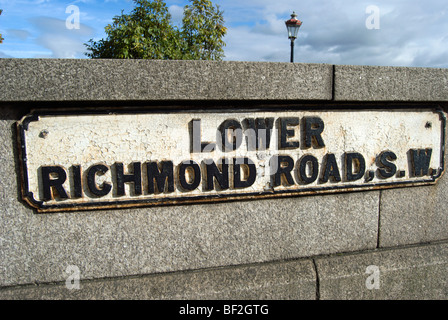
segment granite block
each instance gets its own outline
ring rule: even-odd
[[[81,278],[78,285],[74,282],[53,284],[31,285],[0,289],[0,299],[47,299],[54,300],[58,299],[107,300],[135,299],[142,300],[270,300],[311,300],[316,298],[316,277],[311,260],[302,260],[225,268],[151,275],[123,278],[102,279],[91,281],[85,281]]]
[[[83,59],[0,59],[0,89],[0,101],[137,101],[246,100],[330,100],[332,89],[332,65],[249,62],[181,61],[101,59],[97,60]]]
[[[335,87],[335,92],[334,99],[337,101],[448,101],[448,69],[434,68],[398,67],[362,66],[356,66],[344,65],[342,66],[335,66],[335,75],[334,79]]]
[[[448,284],[446,275],[448,270],[448,246],[446,242],[433,245],[419,246],[388,250],[383,250],[357,254],[352,254],[316,259],[317,271],[319,278],[319,287],[320,299],[325,300],[429,300],[446,300],[448,296]]]
[[[445,211],[448,206],[448,177],[445,168],[445,172],[435,185],[385,190],[381,191],[380,218],[379,247],[387,247],[428,242],[440,240],[448,239],[448,216]],[[446,150],[445,148],[445,167],[447,163]]]

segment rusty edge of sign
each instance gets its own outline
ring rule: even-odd
[[[276,191],[271,191],[248,193],[239,193],[210,195],[186,197],[178,197],[158,199],[144,199],[104,201],[85,203],[58,204],[46,205],[41,201],[35,200],[33,193],[29,191],[28,186],[27,160],[25,146],[25,132],[28,128],[29,122],[38,121],[40,116],[74,114],[74,110],[69,111],[41,110],[33,110],[16,123],[19,163],[20,164],[21,194],[22,200],[38,213],[48,213],[72,211],[100,210],[121,209],[139,207],[152,207],[157,206],[202,204],[219,202],[243,200],[251,200],[288,197],[351,192],[370,191],[385,189],[422,186],[436,183],[444,175],[444,167],[446,119],[445,112],[441,109],[427,109],[424,111],[430,111],[439,114],[441,122],[441,140],[440,165],[437,175],[432,176],[428,179],[416,180],[400,182],[390,182],[366,184],[359,184],[347,186],[334,186],[305,188],[296,190],[292,189]],[[91,114],[96,114],[101,115],[110,113],[110,111],[89,111],[85,112],[81,112],[80,115]],[[112,113],[125,114],[130,114],[134,111],[124,110],[123,112],[115,111]],[[351,110],[354,112],[369,111],[365,109]],[[386,111],[390,112],[396,110],[379,109],[378,111]],[[298,109],[293,111],[310,111],[306,109]],[[151,113],[147,111],[142,111],[145,113]],[[339,108],[338,111],[344,111]],[[416,111],[412,109],[407,111]],[[153,109],[152,113],[156,113]]]

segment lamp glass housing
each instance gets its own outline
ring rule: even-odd
[[[295,24],[287,24],[288,36],[289,39],[295,39],[297,38],[300,26],[301,25]]]
[[[294,11],[290,19],[286,21],[285,22],[287,28],[288,34],[288,38],[293,40],[296,39],[299,31],[299,29],[302,24],[302,22],[301,21],[297,19],[297,15]]]

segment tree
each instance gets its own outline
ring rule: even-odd
[[[214,7],[210,0],[193,0],[191,6],[186,6],[184,10],[184,16],[182,26],[182,37],[185,42],[186,49],[183,54],[187,59],[202,60],[221,60],[224,56],[224,52],[223,47],[226,45],[222,39],[227,30],[224,26],[223,12],[219,10],[219,6]]]
[[[223,12],[219,10],[219,6],[214,6],[210,0],[190,0],[190,5],[185,6],[181,30],[172,25],[171,16],[166,5],[163,0],[133,0],[136,6],[130,14],[122,14],[113,18],[113,23],[106,26],[105,30],[107,37],[98,41],[89,40],[88,44],[85,44],[89,52],[85,54],[91,58],[119,58],[142,59],[169,59],[184,60],[188,59],[203,60],[221,60],[224,55],[223,47],[226,43],[222,40],[227,30],[224,26]]]

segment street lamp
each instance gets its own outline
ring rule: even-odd
[[[294,62],[294,41],[297,37],[299,30],[299,29],[302,24],[301,20],[296,19],[297,15],[294,11],[290,19],[285,22],[288,32],[288,37],[291,41],[291,62]]]

